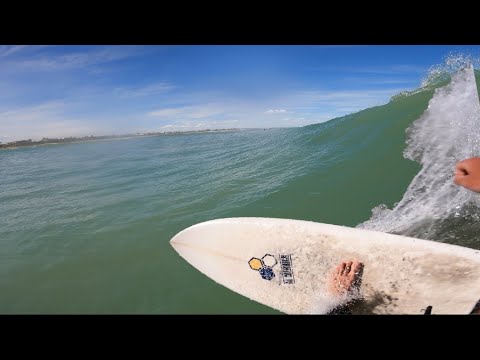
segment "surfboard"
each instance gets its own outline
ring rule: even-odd
[[[327,285],[333,269],[343,260],[358,260],[364,264],[360,298],[351,308],[353,314],[423,314],[427,306],[432,306],[432,314],[469,314],[480,296],[480,251],[459,246],[407,237],[374,231],[306,221],[270,218],[225,218],[196,224],[175,235],[170,242],[179,255],[195,268],[216,282],[241,295],[287,314],[327,314],[334,308],[338,299],[330,294]]]

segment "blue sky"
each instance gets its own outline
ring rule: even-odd
[[[417,88],[431,66],[442,63],[445,57],[452,52],[479,54],[480,46],[320,46],[101,46],[0,46],[0,142],[29,138],[116,134],[140,132],[186,130],[212,128],[291,127],[323,122],[336,117],[388,102],[390,97],[398,92]]]

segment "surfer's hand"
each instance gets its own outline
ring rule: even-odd
[[[475,192],[480,192],[480,158],[478,157],[476,158],[472,158],[461,161],[456,164],[455,171],[454,183]]]

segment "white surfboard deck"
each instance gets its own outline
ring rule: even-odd
[[[248,298],[288,314],[326,314],[335,306],[336,299],[330,296],[325,286],[333,268],[343,260],[357,260],[365,263],[361,291],[363,299],[352,307],[353,314],[422,314],[427,306],[433,306],[432,314],[469,314],[480,296],[480,251],[463,247],[372,231],[306,221],[268,218],[228,218],[209,221],[192,226],[178,233],[171,241],[171,245],[187,262],[218,283]]]

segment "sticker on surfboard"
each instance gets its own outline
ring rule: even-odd
[[[293,272],[291,254],[286,255],[284,254],[279,255],[279,262],[274,255],[269,254],[265,254],[262,258],[252,257],[248,262],[251,269],[255,271],[258,271],[262,279],[270,281],[276,277],[275,272],[273,268],[280,262],[280,269],[278,270],[280,274],[281,281],[285,284],[289,285],[295,283]]]

